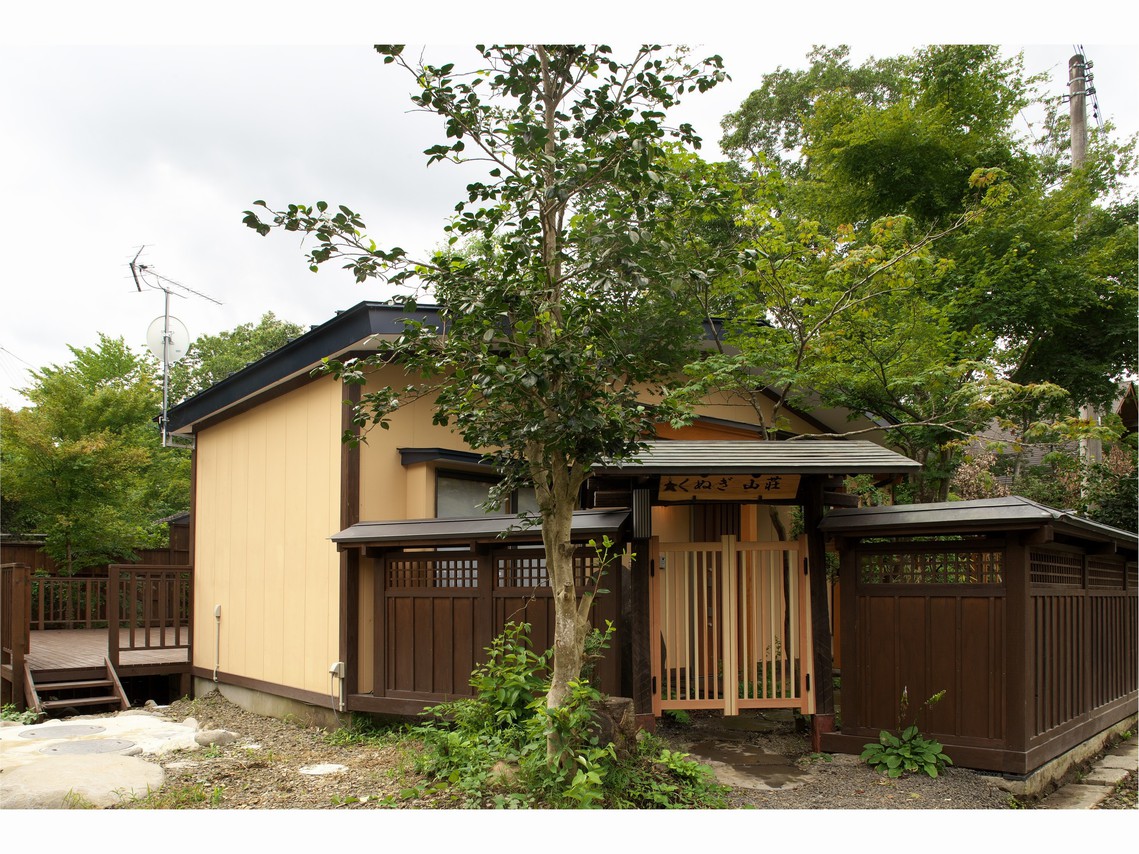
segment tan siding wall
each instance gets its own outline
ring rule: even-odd
[[[215,663],[215,606],[221,604],[220,670],[241,676],[320,693],[329,692],[328,666],[338,658],[338,554],[328,537],[339,529],[341,385],[331,379],[318,381],[206,429],[197,435],[196,562],[195,666],[212,669]]]
[[[436,447],[464,451],[471,451],[459,435],[447,428],[432,424],[433,399],[424,398],[399,410],[391,416],[389,430],[373,429],[367,443],[361,443],[361,519],[367,521],[430,518],[434,516],[434,484],[433,465],[419,464],[405,468],[401,464],[398,448]],[[398,388],[409,381],[401,368],[389,366],[371,377],[366,392],[372,392],[388,385]]]

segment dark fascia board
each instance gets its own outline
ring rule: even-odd
[[[251,397],[292,379],[308,374],[325,358],[334,358],[350,351],[364,348],[372,336],[394,336],[403,332],[405,318],[439,324],[438,307],[426,306],[407,314],[400,305],[364,301],[353,306],[202,392],[170,409],[168,428],[171,432],[190,433],[196,424],[235,406]]]
[[[510,514],[451,518],[441,518],[399,521],[359,522],[332,536],[331,540],[341,548],[357,548],[378,545],[410,545],[419,546],[440,542],[541,542],[541,527],[521,515]],[[626,523],[630,514],[626,509],[578,510],[573,515],[571,539],[581,541],[603,534],[618,533]]]

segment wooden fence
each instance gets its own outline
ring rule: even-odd
[[[941,741],[957,765],[1015,774],[1027,773],[1136,711],[1139,610],[1135,562],[1118,555],[1097,555],[1075,545],[1029,546],[1024,535],[1011,534],[949,541],[848,542],[842,556],[842,611],[844,646],[842,733],[824,737],[824,747],[856,752],[862,744],[915,719],[924,733]],[[920,707],[929,697],[944,689],[945,697],[927,710]]]
[[[375,697],[431,703],[472,694],[470,680],[472,669],[484,660],[484,650],[508,622],[531,624],[531,647],[540,653],[553,645],[554,603],[546,575],[544,550],[533,547],[514,547],[473,551],[419,550],[390,552],[376,561],[376,648],[372,692]],[[620,607],[615,566],[604,576],[600,587],[613,590],[598,597],[593,613],[593,625],[604,629],[606,619],[617,625]],[[579,593],[592,583],[599,566],[596,554],[585,548],[574,558]],[[610,653],[600,663],[597,670],[602,690],[618,693],[620,678],[619,657]],[[613,638],[612,648],[618,648],[619,639]]]
[[[60,566],[43,549],[42,543],[37,541],[2,541],[0,545],[0,564],[19,563],[28,565],[34,575],[46,575],[55,577],[60,575]],[[189,548],[188,527],[184,525],[171,525],[169,545],[163,548],[135,550],[139,565],[177,566],[189,564]],[[106,578],[110,564],[81,569],[82,576]]]

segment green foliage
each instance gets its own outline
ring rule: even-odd
[[[222,807],[225,787],[215,786],[208,789],[202,782],[169,786],[165,786],[155,790],[148,789],[146,794],[124,798],[114,808],[131,809],[218,809]]]
[[[25,725],[36,724],[39,719],[39,715],[32,709],[26,709],[23,711],[19,711],[14,704],[4,704],[0,710],[0,720],[6,721],[10,721]]]
[[[954,479],[955,496],[963,499],[996,497],[1013,494],[1059,509],[1071,510],[1084,517],[1127,531],[1139,531],[1139,487],[1135,448],[1119,443],[1106,445],[1101,462],[1084,463],[1076,450],[1058,450],[1045,455],[1038,465],[1022,465],[1015,455],[996,456],[984,453],[968,460],[966,465],[958,469]],[[1001,476],[1011,478],[1011,484],[1006,486],[996,478]]]
[[[430,721],[414,729],[424,748],[415,758],[415,770],[428,778],[426,783],[403,793],[410,799],[427,795],[448,797],[458,806],[504,808],[621,808],[724,807],[723,788],[714,783],[710,769],[666,750],[652,737],[642,737],[630,755],[620,756],[612,743],[601,744],[593,711],[602,694],[586,681],[573,680],[567,700],[558,706],[549,707],[543,696],[549,683],[545,681],[547,655],[536,655],[530,651],[525,625],[512,625],[488,649],[488,664],[478,667],[472,680],[477,696],[433,707]]]
[[[638,743],[636,752],[630,760],[614,769],[610,777],[611,807],[622,809],[722,809],[728,806],[725,796],[727,788],[715,782],[714,772],[707,766],[689,759],[688,755],[668,750],[655,736],[644,735]]]
[[[546,677],[549,653],[535,654],[531,648],[529,637],[530,624],[508,622],[502,634],[496,637],[488,649],[486,662],[476,667],[472,674],[471,683],[476,692],[476,697],[490,712],[488,725],[495,728],[511,728],[533,717],[534,700],[544,694],[548,684]]]
[[[1071,440],[1098,432],[1075,415],[1079,403],[1107,401],[1120,374],[1135,373],[1139,331],[1135,323],[1137,238],[1134,194],[1135,140],[1116,142],[1109,127],[1091,134],[1086,165],[1074,171],[1068,161],[1064,125],[1053,114],[1042,146],[1018,133],[1016,119],[1024,105],[1042,102],[1039,77],[1026,74],[1020,58],[1004,59],[992,45],[932,45],[905,56],[851,65],[847,48],[815,48],[805,70],[780,69],[766,76],[736,112],[724,119],[724,145],[742,171],[719,173],[737,186],[731,217],[741,253],[736,271],[721,266],[707,290],[706,309],[725,317],[725,348],[691,367],[697,393],[716,387],[729,389],[751,404],[770,437],[787,428],[786,408],[829,405],[868,415],[843,435],[875,430],[924,466],[909,495],[913,500],[940,500],[969,443],[997,422],[1019,447]]]
[[[908,694],[904,689],[899,709],[899,734],[895,735],[886,730],[880,732],[879,741],[866,744],[860,758],[873,768],[892,778],[897,778],[908,772],[921,772],[935,778],[948,765],[953,765],[952,760],[944,754],[940,743],[923,737],[915,721],[903,729],[901,725],[908,710]],[[946,692],[942,690],[929,698],[920,707],[919,711],[930,708],[942,699]]]
[[[916,725],[911,725],[896,736],[883,729],[878,742],[866,744],[860,758],[872,767],[892,778],[900,777],[907,772],[923,772],[932,778],[953,761],[942,752],[942,746],[938,741],[924,739]]]
[[[4,527],[13,532],[46,534],[45,550],[69,575],[89,566],[134,559],[133,549],[160,546],[165,539],[165,527],[156,520],[189,508],[189,453],[163,448],[154,419],[161,409],[161,391],[152,358],[134,353],[123,341],[102,335],[96,348],[70,348],[74,358],[65,366],[52,365],[32,373],[32,385],[23,391],[33,405],[19,411],[0,410],[0,430],[5,438],[0,453],[5,478],[0,483],[5,509]]]
[[[365,745],[380,746],[399,743],[406,734],[408,727],[404,722],[383,721],[367,714],[353,714],[348,725],[324,734],[324,740],[333,745]]]

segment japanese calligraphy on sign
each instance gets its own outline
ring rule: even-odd
[[[751,475],[719,475],[703,476],[681,475],[662,475],[658,499],[661,503],[701,501],[751,501],[794,498],[798,490],[800,475],[771,475],[755,474]]]

